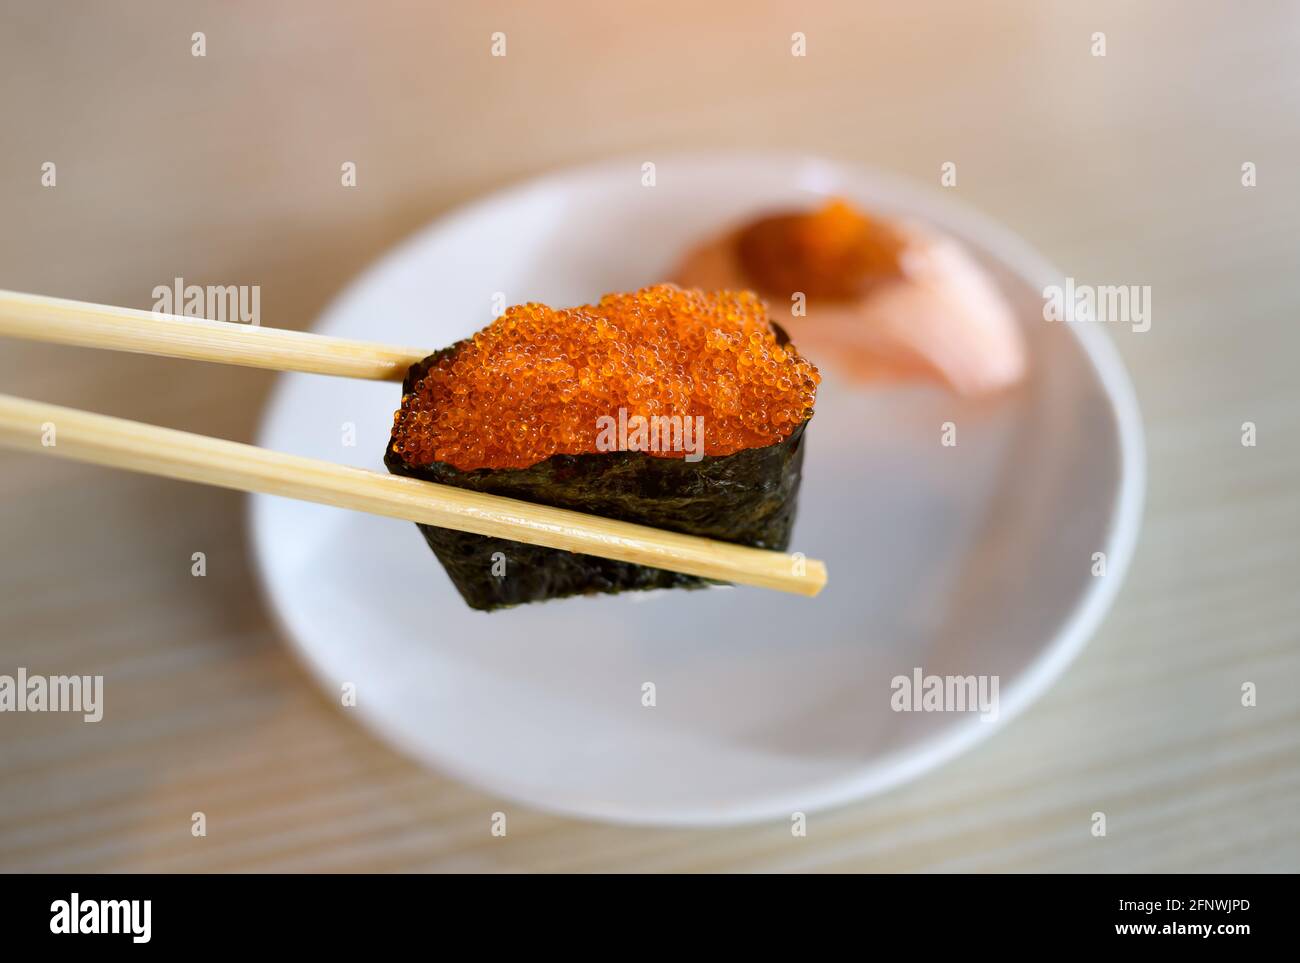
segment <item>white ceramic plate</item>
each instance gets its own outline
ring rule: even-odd
[[[355,282],[314,327],[320,333],[440,348],[490,322],[494,295],[567,306],[660,280],[685,246],[726,223],[764,208],[836,193],[873,210],[918,216],[964,240],[999,280],[1023,321],[1035,374],[1023,391],[995,403],[967,404],[934,387],[862,390],[825,378],[810,431],[793,549],[828,561],[830,586],[816,600],[745,588],[562,600],[489,614],[467,609],[412,524],[266,496],[252,497],[254,546],[267,594],[294,646],[336,699],[344,682],[357,686],[357,717],[415,758],[500,795],[541,808],[607,820],[657,824],[720,824],[781,817],[855,800],[930,769],[987,735],[1045,690],[1086,643],[1123,578],[1138,528],[1144,476],[1140,423],[1132,390],[1111,343],[1098,328],[1042,321],[1042,289],[1057,273],[1015,237],[947,199],[863,169],[801,156],[731,154],[658,158],[656,187],[642,187],[640,160],[608,162],[546,176],[472,204],[411,237]],[[268,407],[258,442],[266,447],[379,469],[400,392],[396,386],[286,373]],[[968,713],[893,712],[891,680],[916,668],[933,675],[998,675],[1001,708],[995,722]],[[940,446],[940,425],[958,425],[957,446]],[[1107,576],[1093,577],[1093,552],[1107,552]],[[645,682],[655,683],[656,706],[641,704]],[[344,445],[347,424],[355,425],[355,447]]]

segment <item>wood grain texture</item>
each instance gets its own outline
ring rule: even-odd
[[[881,797],[810,818],[807,838],[793,838],[785,822],[724,831],[658,831],[595,825],[528,811],[417,767],[375,740],[319,693],[272,626],[251,572],[242,495],[0,452],[0,669],[106,674],[113,720],[91,726],[62,715],[0,715],[0,870],[1084,870],[1300,870],[1300,563],[1300,326],[1300,127],[1300,8],[1286,3],[921,4],[658,3],[652,10],[609,4],[353,4],[305,1],[274,6],[191,3],[8,3],[1,32],[0,287],[147,308],[156,284],[261,284],[263,324],[303,328],[354,273],[412,229],[482,191],[585,157],[707,147],[784,147],[858,160],[936,185],[944,161],[958,164],[958,197],[1010,224],[1079,281],[1152,285],[1152,329],[1111,331],[1134,377],[1146,424],[1150,473],[1144,531],[1117,605],[1081,658],[1044,698],[985,743],[937,772]],[[223,437],[249,439],[274,376],[263,372],[4,340],[0,345],[0,391]],[[509,836],[490,836],[491,812],[509,812]],[[207,812],[209,837],[191,838],[190,813]],[[358,188],[340,188],[340,164],[357,162]],[[490,58],[488,37],[506,31],[509,56]],[[808,57],[789,56],[791,32],[807,33]],[[190,554],[207,552],[208,577],[190,577]],[[1106,811],[1109,836],[1092,838],[1088,817]],[[1258,684],[1258,706],[1240,706],[1244,681]],[[1089,55],[1094,31],[1106,32],[1107,57]],[[192,58],[190,34],[202,30],[209,54]],[[57,188],[40,186],[45,161],[57,164]],[[1241,186],[1244,162],[1257,165],[1258,187]],[[1241,446],[1244,421],[1257,424],[1257,446]]]

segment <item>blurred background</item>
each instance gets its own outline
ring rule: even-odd
[[[1076,278],[1152,285],[1152,330],[1110,329],[1135,381],[1146,424],[1150,473],[1144,534],[1121,598],[1084,655],[1040,702],[974,751],[899,791],[814,817],[803,840],[785,822],[724,831],[643,830],[596,825],[527,811],[425,771],[373,739],[319,692],[272,626],[250,568],[242,495],[0,451],[0,672],[104,673],[113,693],[112,726],[59,715],[0,715],[0,870],[1300,870],[1300,562],[1300,389],[1296,306],[1300,301],[1300,6],[1289,2],[701,3],[202,2],[0,2],[0,287],[149,309],[155,284],[260,284],[262,323],[303,329],[354,275],[403,236],[462,202],[516,180],[588,158],[702,148],[781,148],[863,162],[938,187],[941,163],[958,164],[957,198],[1006,223]],[[0,392],[249,441],[273,374],[2,340]],[[192,811],[215,813],[207,840],[190,836]],[[207,545],[207,578],[189,575],[194,544]],[[488,834],[490,813],[509,808],[509,837]],[[357,190],[339,189],[342,162],[357,163]],[[1109,837],[1090,836],[1092,811],[1108,811]],[[508,57],[489,56],[494,31],[508,35]],[[1240,708],[1244,681],[1258,684],[1258,706]],[[1242,422],[1258,424],[1257,446],[1241,446]],[[807,35],[807,57],[789,55],[794,31]],[[44,163],[56,163],[57,187],[41,186]],[[1257,187],[1242,186],[1242,164],[1255,164]],[[202,31],[207,56],[192,57],[192,34]]]

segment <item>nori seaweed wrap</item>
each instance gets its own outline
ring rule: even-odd
[[[432,369],[449,378],[472,376],[475,369],[452,371],[451,366],[474,352],[475,339],[466,339],[432,355],[410,368],[403,386],[404,399],[384,461],[390,472],[442,484],[765,549],[786,550],[790,540],[800,482],[805,431],[812,407],[784,409],[806,415],[771,443],[741,447],[754,432],[732,431],[735,450],[725,454],[696,453],[691,459],[642,450],[558,451],[529,465],[465,468],[429,455],[443,449],[422,440],[430,425],[447,424],[442,408],[464,395],[446,394],[419,411],[419,395]],[[420,531],[469,606],[483,610],[574,595],[663,588],[697,588],[711,584],[707,579],[644,566],[420,524]],[[455,460],[472,463],[488,460],[479,446],[470,454],[458,452]],[[662,290],[708,300],[697,292],[650,288],[626,299]],[[771,343],[784,349],[788,342],[777,328]],[[539,389],[532,384],[523,397],[541,397]],[[816,383],[816,370],[800,360]],[[792,347],[777,352],[799,358]]]

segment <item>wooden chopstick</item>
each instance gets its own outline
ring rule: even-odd
[[[0,445],[108,466],[243,491],[271,494],[685,573],[691,575],[812,596],[824,587],[828,575],[822,561],[711,540],[599,517],[263,449],[259,447],[8,396],[0,394]]]
[[[432,351],[316,335],[308,333],[176,315],[0,290],[0,334],[33,340],[279,370],[306,372],[366,379],[402,381],[410,366],[428,355]]]

